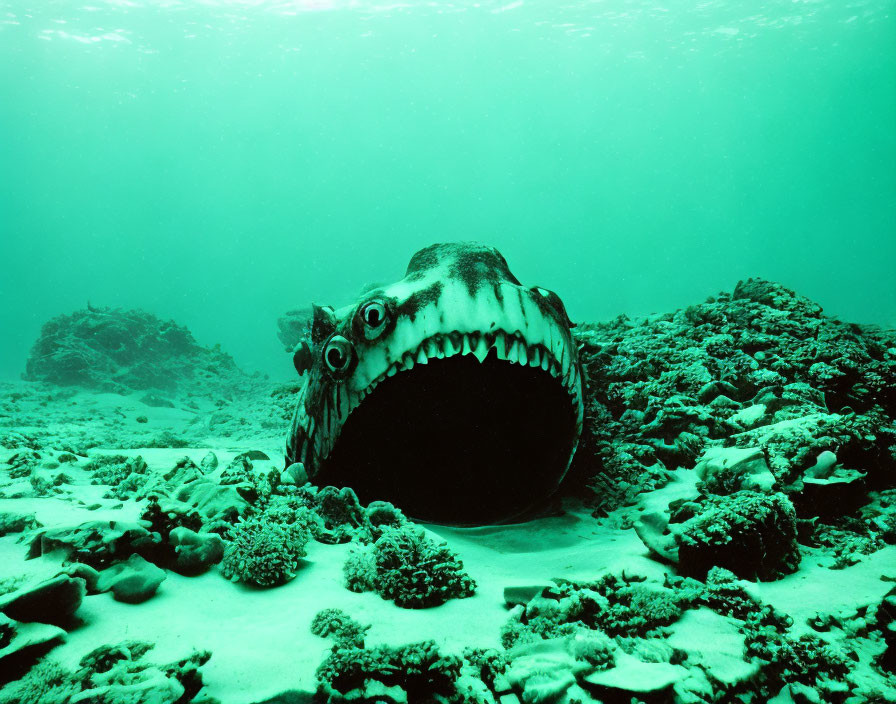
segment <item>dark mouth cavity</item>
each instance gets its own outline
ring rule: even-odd
[[[319,483],[353,487],[363,504],[376,499],[391,501],[414,519],[440,523],[471,525],[509,521],[546,500],[557,488],[566,468],[575,440],[576,408],[560,382],[543,370],[498,360],[492,350],[481,364],[472,354],[433,360],[385,380],[350,414],[328,459],[323,463]]]

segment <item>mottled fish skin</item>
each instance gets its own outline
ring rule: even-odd
[[[286,465],[301,462],[312,481],[330,453],[348,416],[382,380],[434,359],[472,353],[481,363],[490,350],[510,363],[539,367],[563,384],[576,410],[575,438],[567,468],[581,436],[583,409],[582,370],[571,331],[573,326],[558,295],[539,286],[525,287],[518,281],[497,249],[475,243],[434,244],[413,254],[404,278],[395,283],[366,289],[355,303],[338,310],[314,305],[310,344],[302,341],[295,351],[296,365],[303,377],[286,450]],[[381,310],[384,314],[380,326],[370,326],[369,321],[377,318]]]

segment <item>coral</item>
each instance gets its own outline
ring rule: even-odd
[[[36,665],[22,678],[12,683],[7,687],[0,691],[0,704],[67,704],[72,697],[80,692],[81,688],[72,676],[71,672],[66,669],[59,663],[53,660],[43,660]]]
[[[567,646],[571,655],[577,660],[586,662],[599,670],[607,669],[613,666],[615,662],[614,652],[617,646],[610,638],[598,631],[580,631],[570,638]]]
[[[311,632],[319,637],[326,638],[332,636],[339,645],[344,646],[363,648],[365,636],[370,627],[369,625],[361,625],[340,609],[330,608],[318,612],[313,619],[311,625]]]
[[[777,480],[787,482],[809,466],[821,450],[834,450],[842,462],[867,472],[872,489],[893,483],[891,467],[896,449],[896,332],[845,323],[823,315],[819,306],[778,284],[752,278],[739,283],[733,290],[681,311],[633,320],[623,316],[604,323],[579,325],[575,332],[587,380],[584,434],[568,477],[569,487],[590,501],[601,515],[628,503],[635,492],[663,484],[663,470],[691,466],[703,450],[714,446],[761,447]]]
[[[463,663],[460,657],[442,654],[432,640],[398,647],[380,646],[370,649],[337,644],[319,667],[316,674],[320,694],[333,702],[355,699],[367,693],[376,693],[383,687],[399,687],[404,694],[404,701],[440,703],[456,701],[456,683]]]
[[[594,638],[600,640],[600,633],[612,637],[643,637],[659,633],[661,629],[675,622],[682,613],[682,606],[687,604],[687,599],[673,590],[658,584],[612,574],[608,574],[595,582],[580,583],[559,579],[560,585],[555,591],[545,590],[522,607],[517,607],[502,629],[502,644],[507,648],[544,639],[562,638],[585,639]]]
[[[440,544],[427,537],[422,529],[410,524],[406,526],[384,528],[381,535],[368,551],[372,558],[373,574],[369,575],[370,561],[356,554],[346,564],[346,581],[350,588],[357,591],[371,583],[378,594],[404,608],[424,608],[439,605],[450,599],[469,597],[475,592],[476,582],[463,571],[463,564],[445,544]]]
[[[746,637],[745,646],[745,657],[756,657],[763,662],[763,678],[775,685],[797,683],[817,687],[824,679],[834,682],[842,681],[850,669],[850,659],[836,647],[812,634],[806,634],[796,637],[790,636],[780,622],[768,618],[768,610],[763,610],[750,616],[744,624],[743,631]]]
[[[25,448],[16,452],[7,459],[6,463],[9,467],[9,476],[13,479],[18,479],[30,476],[39,463],[42,456],[37,451]]]
[[[678,548],[678,564],[683,573],[693,576],[703,576],[714,566],[723,567],[744,578],[768,580],[778,578],[795,570],[800,560],[797,538],[796,516],[791,502],[781,493],[768,494],[751,491],[738,491],[733,494],[721,496],[705,496],[698,502],[685,503],[673,509],[669,526]]]
[[[343,572],[344,584],[350,590],[357,593],[376,590],[376,562],[372,551],[364,549],[352,549],[343,565]]]
[[[140,455],[130,458],[124,455],[98,455],[91,458],[84,464],[83,469],[93,474],[91,484],[116,486],[126,479],[131,473],[146,474],[148,468],[146,463]]]
[[[137,641],[127,641],[116,645],[103,645],[81,658],[78,669],[72,671],[51,660],[42,660],[26,675],[0,692],[0,704],[69,704],[73,702],[94,702],[108,704],[131,704],[135,702],[152,702],[156,704],[186,704],[194,699],[203,686],[200,668],[212,656],[206,651],[197,651],[182,660],[163,665],[147,663],[143,658],[154,645]]]
[[[271,522],[258,517],[252,517],[239,522],[231,531],[220,567],[222,575],[233,581],[240,581],[262,587],[268,587],[283,584],[294,577],[301,558],[306,554],[305,547],[310,535],[300,525],[288,525]]]
[[[347,542],[354,536],[355,530],[366,523],[366,515],[354,491],[349,487],[339,488],[327,486],[320,489],[316,496],[316,510],[323,521],[325,526],[332,534],[335,542]]]

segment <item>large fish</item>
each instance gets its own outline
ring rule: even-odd
[[[303,379],[287,447],[287,463],[301,462],[311,480],[320,485],[351,486],[363,501],[390,500],[415,519],[467,524],[512,520],[555,493],[571,461],[581,434],[583,413],[582,372],[565,307],[556,294],[544,288],[522,286],[496,249],[473,243],[434,244],[414,254],[401,281],[366,290],[355,303],[338,310],[314,305],[310,341],[299,342],[293,358]]]

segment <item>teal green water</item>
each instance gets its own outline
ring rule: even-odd
[[[413,251],[437,240],[478,239],[500,247],[518,278],[558,290],[574,318],[591,319],[668,310],[699,301],[751,274],[778,280],[819,301],[828,312],[856,321],[896,325],[896,6],[892,0],[782,0],[661,4],[638,0],[487,2],[192,2],[11,0],[0,4],[0,374],[16,376],[43,320],[90,303],[141,307],[188,325],[203,343],[221,342],[244,365],[281,375],[293,368],[275,338],[275,319],[281,312],[310,302],[344,304],[364,283],[398,279]]]

